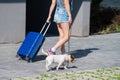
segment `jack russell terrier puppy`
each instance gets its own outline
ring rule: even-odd
[[[67,69],[67,65],[68,67],[69,62],[73,62],[74,60],[74,56],[70,54],[66,54],[56,55],[50,55],[42,49],[42,54],[43,52],[46,56],[47,54],[46,61],[46,70],[49,71],[50,70],[49,67],[52,63],[58,63],[57,67],[56,68],[57,71],[61,65],[62,67],[63,65],[64,69]]]

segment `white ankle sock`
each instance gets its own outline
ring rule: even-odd
[[[50,49],[54,52],[57,51],[53,48]]]

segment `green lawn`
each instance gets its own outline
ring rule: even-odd
[[[45,74],[38,75],[33,77],[25,77],[10,79],[11,80],[120,80],[120,67],[117,67],[113,68],[104,68],[96,70],[92,70],[78,71],[73,71],[66,73],[61,73],[47,74],[43,73]]]

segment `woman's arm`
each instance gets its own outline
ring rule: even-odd
[[[72,17],[71,13],[70,8],[69,0],[64,0],[64,5],[69,17],[69,22],[72,23]]]
[[[52,0],[52,1],[49,11],[48,17],[46,22],[50,22],[51,16],[56,4],[56,0]]]

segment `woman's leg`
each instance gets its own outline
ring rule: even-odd
[[[59,22],[57,25],[59,33],[59,41],[64,38],[64,34],[62,28],[61,29]],[[63,45],[65,44],[61,45],[60,49],[62,54],[63,53],[65,52],[65,45]]]
[[[53,48],[53,49],[57,50],[55,49],[62,48],[63,45],[69,40],[70,36],[69,23],[65,22],[67,23],[59,23],[59,27],[61,31],[62,35],[63,33],[62,37],[56,44]]]

